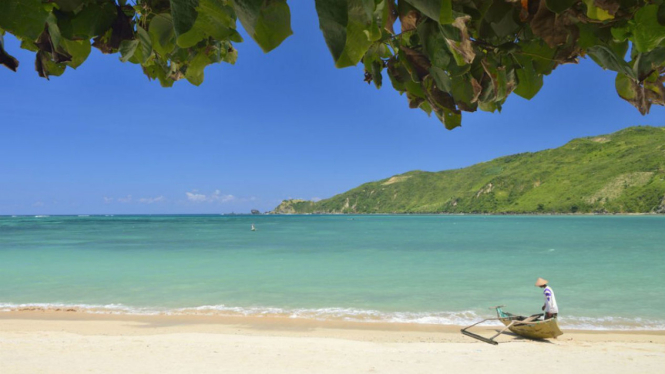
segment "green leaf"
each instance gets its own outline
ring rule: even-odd
[[[176,37],[177,37],[189,31],[193,26],[196,20],[198,14],[196,8],[199,4],[199,0],[170,0],[171,8],[171,14],[173,21],[175,33]]]
[[[206,38],[206,33],[199,28],[195,25],[192,29],[176,38],[176,43],[178,47],[183,48],[189,48],[194,46]]]
[[[495,62],[491,63],[483,64],[484,68],[491,79],[493,96],[491,99],[493,101],[503,101],[508,95],[510,93],[508,87],[508,79],[505,66],[497,66]],[[489,99],[487,97],[483,99]],[[489,93],[491,91],[486,91]]]
[[[379,61],[374,61],[371,65],[371,72],[373,80],[374,83],[377,89],[381,88],[383,76],[382,75],[383,67],[383,63]]]
[[[447,73],[442,69],[441,69],[433,65],[430,69],[430,74],[436,83],[437,88],[442,91],[450,93],[452,89],[452,84],[451,79]]]
[[[380,88],[382,84],[382,78],[383,62],[382,58],[385,54],[385,45],[375,43],[369,48],[367,52],[363,58],[363,62],[365,70],[365,72],[371,74],[372,80],[377,88]]]
[[[609,20],[614,18],[614,16],[605,10],[595,5],[594,0],[583,0],[587,7],[586,15],[591,19],[602,21]]]
[[[265,52],[269,52],[278,46],[289,36],[293,33],[291,29],[290,20],[290,10],[285,0],[233,0],[235,5],[236,12],[244,28],[247,32]]]
[[[425,99],[425,93],[420,83],[412,81],[413,80],[407,80],[404,85],[407,92],[413,96],[421,99]]]
[[[86,2],[85,0],[54,0],[54,1],[58,6],[61,11],[68,12],[72,12],[76,13],[80,11]]]
[[[235,29],[236,20],[233,8],[229,6],[222,0],[200,0],[198,9],[198,16],[194,25],[187,33],[180,35],[177,39],[177,44],[182,48],[187,48],[195,45],[208,36],[210,36],[218,40],[230,40],[236,42],[242,42],[242,38]]]
[[[141,27],[137,25],[137,34],[140,42],[141,52],[140,54],[142,59],[138,59],[140,63],[145,63],[152,54],[152,41],[149,34],[146,30]]]
[[[658,22],[657,17],[658,5],[648,5],[636,12],[634,19],[630,22],[633,29],[633,38],[632,40],[636,48],[640,52],[649,52],[660,44],[665,38],[665,27]]]
[[[588,49],[589,56],[599,65],[603,68],[622,73],[632,78],[636,78],[636,75],[631,67],[624,59],[619,57],[613,50],[606,46],[601,45],[597,45]]]
[[[659,47],[650,52],[644,53],[640,53],[634,60],[633,70],[637,72],[637,78],[641,81],[645,79],[654,72],[658,72],[658,68],[665,66],[665,47]]]
[[[58,17],[58,25],[64,37],[71,40],[80,39],[90,39],[105,34],[111,27],[117,16],[117,8],[113,2],[92,2],[87,5],[77,14],[65,14],[61,17]]]
[[[472,83],[474,79],[468,75],[461,75],[463,76],[451,77],[451,93],[454,99],[460,106],[464,110],[475,110],[477,97],[477,92],[475,92]]]
[[[9,32],[20,38],[26,38],[32,41],[36,40],[44,29],[46,20],[49,14],[44,8],[41,0],[2,0],[0,3],[0,28]]]
[[[427,21],[421,23],[418,27],[418,33],[423,46],[423,50],[429,58],[432,65],[442,69],[447,70],[451,63],[453,57],[448,47],[448,43],[439,28],[439,25],[433,21]]]
[[[546,2],[547,8],[554,12],[558,14],[570,8],[577,0],[546,0]]]
[[[160,64],[152,64],[143,68],[144,72],[149,78],[154,79],[158,79],[162,87],[170,87],[173,85],[174,81],[169,75],[167,67]]]
[[[127,62],[134,54],[138,47],[140,42],[137,38],[133,40],[123,40],[120,45],[119,50],[121,56],[120,61]]]
[[[316,0],[316,7],[319,19],[320,28],[335,62],[335,66],[339,68],[357,65],[372,43],[367,35],[372,24],[373,1],[361,0]]]
[[[54,14],[49,14],[46,21],[47,26],[53,48],[57,48],[60,44],[61,35],[60,31],[58,27],[56,18]]]
[[[498,22],[494,22],[490,24],[493,31],[495,32],[496,36],[501,38],[505,37],[509,37],[514,38],[514,34],[522,27],[515,22],[513,16],[511,6],[511,11],[507,12],[502,19]]]
[[[579,23],[577,26],[580,32],[578,43],[581,49],[585,50],[598,44],[604,43],[600,40],[598,33],[598,28],[596,25],[592,24]],[[614,35],[614,33],[619,31],[612,27],[611,32]],[[618,37],[614,36],[616,40],[623,40]],[[625,37],[622,39],[625,40]]]
[[[0,65],[3,65],[15,72],[16,72],[19,64],[17,59],[7,53],[4,48],[4,38],[3,36],[4,32],[0,29]]]
[[[79,66],[86,60],[89,55],[91,51],[91,44],[89,40],[74,41],[63,38],[60,41],[61,46],[72,56],[71,60],[65,64],[75,69]]]
[[[210,64],[210,60],[206,54],[201,52],[195,56],[189,64],[185,73],[186,79],[192,84],[197,86],[203,83],[204,77],[204,68]]]
[[[533,66],[539,74],[547,75],[553,71],[557,61],[553,61],[556,50],[549,47],[543,40],[531,40],[531,41],[520,44],[520,51],[516,53],[516,57],[523,66],[529,60],[533,61]]]
[[[518,80],[518,85],[513,91],[518,95],[528,100],[534,97],[540,90],[543,84],[543,76],[537,73],[533,67],[533,65],[530,61],[520,69],[517,69],[516,72]]]
[[[150,23],[149,32],[153,49],[162,56],[166,56],[175,49],[175,34],[171,15],[167,13],[163,13],[155,16]]]
[[[35,68],[40,76],[49,79],[49,76],[59,76],[63,74],[66,68],[66,65],[62,63],[57,63],[51,60],[50,53],[46,53],[42,51],[39,51],[36,57]]]
[[[451,130],[457,127],[461,127],[461,114],[447,108],[443,108],[443,114],[439,117],[444,123],[446,129]]]
[[[425,15],[441,24],[452,24],[455,18],[454,19],[452,8],[452,0],[404,0]]]
[[[636,85],[633,79],[623,74],[619,73],[615,80],[615,85],[617,92],[619,96],[626,100],[633,100],[637,98],[638,94],[635,88]]]
[[[198,21],[202,17],[211,19],[210,20],[208,27],[215,25],[219,25],[227,28],[236,29],[236,14],[234,8],[228,4],[226,0],[200,0],[198,9],[199,15]]]
[[[446,38],[447,43],[452,54],[458,66],[463,66],[467,64],[471,64],[476,55],[467,30],[466,22],[469,18],[468,16],[466,17],[458,17],[453,23],[453,27],[447,26],[443,26],[439,28]],[[451,37],[446,31],[447,29],[460,30],[454,34],[459,35],[459,40]]]
[[[231,48],[227,48],[226,50],[225,48],[225,53],[223,55],[223,61],[234,65],[237,60],[238,55],[238,51],[235,49]]]
[[[497,103],[493,101],[489,102],[479,101],[478,106],[480,110],[487,112],[494,112],[498,110],[500,111],[501,107],[500,104]]]

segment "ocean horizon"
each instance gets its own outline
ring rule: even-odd
[[[465,325],[493,315],[489,307],[506,304],[506,311],[522,314],[539,313],[543,293],[533,285],[537,276],[548,279],[558,298],[561,328],[612,330],[665,330],[664,301],[656,285],[665,280],[665,216],[650,215],[312,215],[77,215],[0,216],[0,311],[27,309],[70,309],[92,313],[237,315],[346,320],[351,321]]]

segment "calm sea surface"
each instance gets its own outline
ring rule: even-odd
[[[275,314],[309,318],[448,324],[465,324],[491,314],[490,306],[504,304],[507,311],[523,314],[539,313],[543,301],[541,290],[533,285],[537,277],[548,278],[558,300],[562,327],[609,329],[665,329],[665,217],[657,216],[89,216],[0,217],[0,311],[29,306],[70,306],[95,312],[134,313]],[[258,231],[249,230],[253,222]]]

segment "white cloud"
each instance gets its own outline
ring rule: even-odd
[[[132,195],[127,195],[126,197],[118,198],[117,199],[118,202],[124,203],[128,203],[132,201]]]
[[[136,202],[144,204],[149,204],[158,203],[166,201],[166,198],[162,195],[155,197],[144,197],[136,199],[133,198],[132,195],[126,195],[128,196],[116,198],[112,197],[103,197],[104,204],[109,204],[115,201],[122,203],[129,203]]]
[[[206,196],[202,194],[187,192],[186,191],[187,199],[194,202],[201,202],[206,201]]]
[[[146,197],[138,199],[139,203],[150,204],[157,203],[165,201],[165,197],[163,196],[158,196],[158,197],[151,198],[153,197]]]
[[[215,190],[215,191],[210,197],[213,201],[217,201],[222,202],[222,203],[236,200],[236,197],[232,195],[228,194],[229,195],[223,195],[220,190]]]
[[[44,203],[40,201],[36,202],[31,205],[34,207],[39,207],[44,206]]]
[[[318,197],[312,197],[310,200],[314,202],[317,202],[323,199],[320,198]]]
[[[229,194],[222,194],[221,190],[216,190],[211,194],[207,195],[197,192],[197,190],[193,190],[193,192],[186,192],[187,199],[192,202],[199,203],[203,202],[212,203],[224,203],[234,201],[240,201],[236,196]]]

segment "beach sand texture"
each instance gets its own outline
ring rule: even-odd
[[[0,373],[286,373],[616,373],[662,373],[665,366],[665,332],[631,332],[567,331],[557,340],[543,342],[524,339],[506,334],[499,338],[497,347],[460,335],[459,327],[403,324],[357,323],[280,318],[242,317],[98,315],[79,313],[33,311],[28,312],[0,312]],[[492,335],[496,328],[485,328],[482,333]]]

